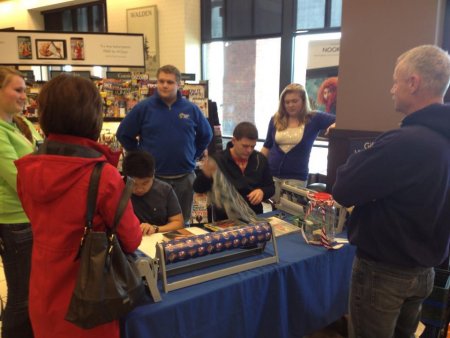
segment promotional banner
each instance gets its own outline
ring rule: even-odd
[[[109,33],[105,34],[77,33],[51,33],[36,31],[0,31],[0,64],[5,65],[61,65],[84,66],[106,66],[129,67],[144,67],[144,39],[142,34],[123,34]]]
[[[340,39],[334,39],[332,40],[317,40],[309,42],[309,49],[308,58],[307,69],[324,68],[326,67],[339,66]]]

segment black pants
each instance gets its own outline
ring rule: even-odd
[[[32,236],[31,227],[29,223],[21,223],[19,224],[0,224],[0,253],[3,263],[4,272],[8,289],[6,307],[3,315],[2,330],[2,338],[33,338],[33,333],[29,317],[28,306],[29,283],[31,262]]]

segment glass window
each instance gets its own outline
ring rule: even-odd
[[[82,5],[75,7],[62,8],[49,11],[42,12],[44,19],[44,25],[46,30],[57,31],[95,32],[106,32],[105,6],[106,6],[105,1],[98,1],[98,2]]]
[[[315,29],[324,28],[325,26],[325,8],[326,0],[297,0],[297,30]]]
[[[223,1],[221,0],[212,0],[211,3],[211,38],[219,38],[223,37]]]
[[[316,140],[311,151],[309,162],[308,167],[309,165],[309,173],[314,174],[319,173],[317,174],[327,175],[327,169],[328,147],[328,140]]]
[[[64,10],[62,14],[62,25],[63,23],[62,31],[73,31],[72,16],[71,10]]]
[[[227,0],[226,5],[226,37],[232,37],[251,36],[252,32],[252,1],[232,0]]]
[[[282,26],[282,0],[260,0],[254,2],[254,18],[255,22],[254,27],[254,32],[256,35],[271,34],[281,34]]]
[[[89,31],[88,26],[88,12],[87,7],[81,7],[83,8],[78,8],[76,9],[77,21],[77,31],[81,32],[85,32]]]
[[[217,103],[219,112],[219,119],[222,126],[222,135],[231,136],[234,128],[239,122],[248,121],[255,123],[259,132],[259,138],[265,139],[269,121],[278,107],[281,38],[262,39],[205,43],[203,47],[203,59],[204,79],[209,81],[209,98]]]
[[[93,24],[92,31],[95,32],[99,32],[100,27],[99,24],[101,22],[101,18],[103,17],[102,9],[103,8],[97,5],[96,6],[92,6],[92,18]]]
[[[282,26],[283,0],[201,0],[202,34],[202,40],[205,42],[215,39],[242,39],[257,38],[278,35],[282,34]]]
[[[333,27],[339,27],[341,26],[342,6],[342,0],[332,0],[331,7],[331,15],[330,26]]]

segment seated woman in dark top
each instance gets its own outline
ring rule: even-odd
[[[155,166],[153,157],[148,153],[144,151],[132,151],[127,153],[122,166],[123,174],[134,179],[133,192],[131,199],[134,211],[139,220],[142,231],[144,235],[150,235],[154,233],[173,231],[182,228],[184,223],[180,205],[173,189],[170,185],[158,179],[154,178]]]

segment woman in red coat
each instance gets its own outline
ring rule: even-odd
[[[120,334],[118,320],[85,331],[64,319],[71,298],[79,268],[79,260],[75,259],[78,251],[85,223],[88,185],[91,173],[96,163],[100,161],[110,162],[104,166],[100,180],[94,224],[94,230],[100,231],[113,224],[114,215],[124,184],[119,173],[112,162],[113,156],[109,149],[97,143],[102,124],[102,102],[97,89],[89,80],[69,75],[61,75],[47,83],[42,89],[38,98],[39,110],[39,122],[47,138],[37,153],[26,156],[15,162],[18,169],[18,193],[26,213],[31,220],[34,239],[32,254],[29,301],[29,310],[35,338],[62,337],[68,338],[75,337],[108,337],[119,338]],[[140,244],[142,237],[138,219],[134,215],[130,202],[118,227],[118,237],[125,252],[133,252]]]

